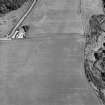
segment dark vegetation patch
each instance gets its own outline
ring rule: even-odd
[[[19,9],[27,0],[0,0],[0,14],[5,14],[12,11]]]

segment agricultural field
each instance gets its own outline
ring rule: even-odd
[[[84,44],[83,29],[81,20],[79,4],[79,0],[42,0],[38,5],[38,7],[33,9],[27,18],[23,23],[30,25],[30,30],[29,35],[31,39],[21,40],[0,41],[0,105],[99,105],[98,101],[95,95],[89,86],[85,77],[83,67],[83,52]],[[5,33],[6,35],[10,29],[18,20],[25,10],[25,7],[27,10],[27,5],[18,10],[7,14],[5,18],[3,17],[0,21],[5,20],[11,20],[6,23],[0,26],[1,37]]]

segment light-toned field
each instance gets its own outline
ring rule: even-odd
[[[5,41],[0,41],[0,105],[99,105],[98,101],[91,89],[89,90],[87,82],[83,73],[83,53],[84,43],[82,35],[83,31],[80,16],[76,14],[79,13],[78,4],[77,0],[63,0],[43,0],[39,5],[37,9],[34,9],[24,23],[31,25],[31,29],[30,33],[31,39],[26,40],[22,41],[23,40]]]
[[[91,90],[89,90],[87,82],[83,74],[82,54],[83,48],[83,43],[81,43],[77,40],[76,36],[80,34],[69,34],[57,35],[53,34],[51,35],[47,35],[44,37],[35,38],[25,41],[2,42],[2,45],[0,49],[1,53],[1,57],[0,55],[1,60],[0,67],[1,65],[0,72],[0,93],[1,91],[0,97],[0,101],[1,105],[98,105],[97,99],[94,95]],[[4,102],[5,104],[2,103]]]

